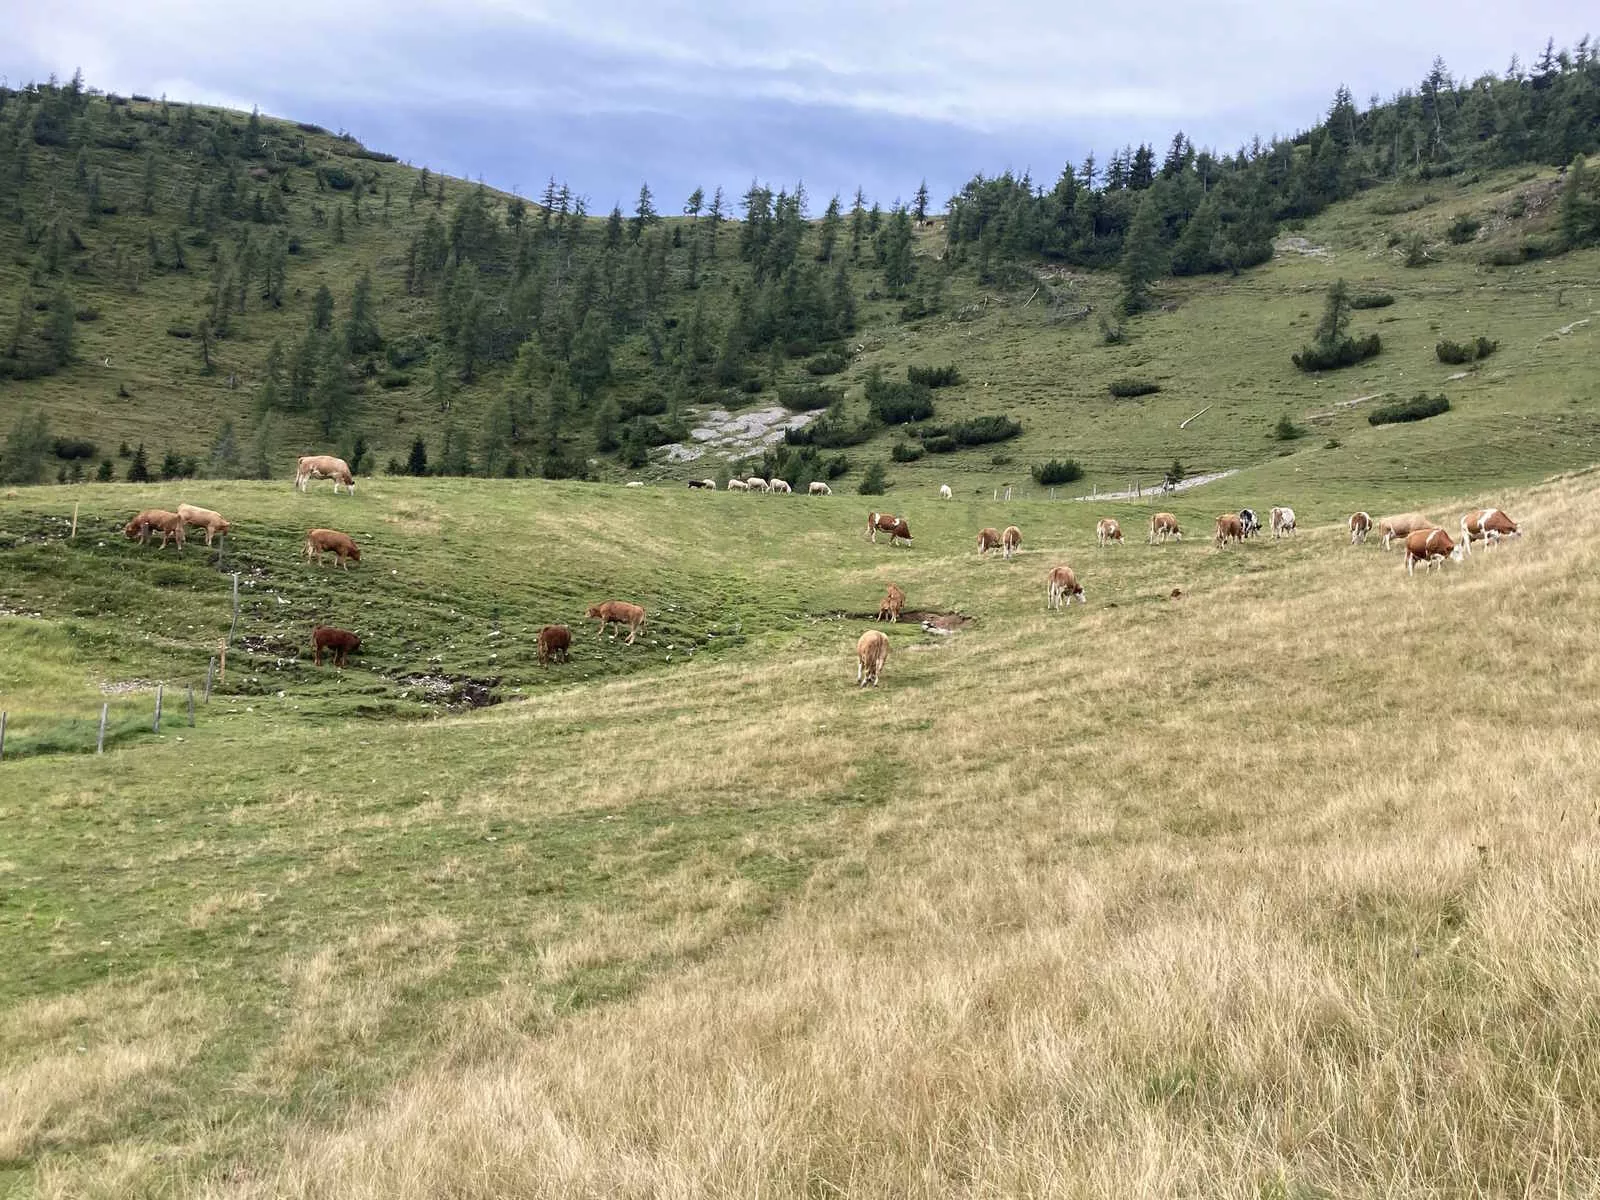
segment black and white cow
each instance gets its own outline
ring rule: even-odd
[[[1259,534],[1261,527],[1258,517],[1251,508],[1243,508],[1238,514],[1244,536],[1249,537]]]

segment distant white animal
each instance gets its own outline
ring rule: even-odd
[[[831,489],[826,482],[818,481],[812,481],[809,486],[809,494],[815,496],[821,495],[822,496],[831,495]]]
[[[748,491],[748,484],[741,480],[737,479],[729,479],[727,486],[727,490],[731,492],[744,492]]]
[[[948,500],[952,498],[952,492],[948,484],[940,486],[939,493],[941,499]]]
[[[761,492],[765,493],[771,490],[770,486],[766,480],[758,476],[751,476],[746,481],[749,490],[753,492]]]
[[[1296,518],[1293,508],[1274,506],[1270,513],[1270,523],[1274,538],[1279,538],[1287,533],[1294,533],[1296,529]]]
[[[778,478],[773,478],[769,484],[771,491],[775,493],[788,494],[792,491],[790,484],[786,481]]]
[[[630,481],[625,485],[630,488],[641,488],[646,485],[641,481]]]

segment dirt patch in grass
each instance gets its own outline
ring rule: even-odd
[[[394,682],[407,688],[416,699],[454,709],[475,709],[500,703],[504,698],[494,692],[501,682],[501,677],[477,678],[465,675],[431,674],[412,674],[399,677]]]

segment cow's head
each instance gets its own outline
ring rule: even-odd
[[[358,562],[361,561],[361,550],[358,544],[352,543],[348,551],[348,557]]]
[[[592,619],[598,619],[602,616],[600,604],[590,605],[586,611],[586,617]]]

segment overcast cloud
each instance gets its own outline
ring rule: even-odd
[[[82,69],[91,86],[248,108],[344,130],[407,161],[535,196],[552,174],[589,198],[592,212],[630,204],[647,179],[663,211],[674,211],[697,184],[739,193],[756,177],[777,186],[804,180],[816,211],[835,190],[848,197],[858,184],[883,204],[912,194],[923,177],[940,203],[977,171],[1026,170],[1048,185],[1067,162],[1143,140],[1162,147],[1180,127],[1198,144],[1231,151],[1254,135],[1290,134],[1317,121],[1341,81],[1360,101],[1417,84],[1438,53],[1457,76],[1503,71],[1514,53],[1530,61],[1552,35],[1559,45],[1575,43],[1592,8],[1575,0],[1528,0],[1516,5],[1465,0],[1355,0],[1316,6],[1231,0],[1128,0],[1095,6],[1035,0],[989,3],[701,0],[621,0],[589,5],[528,0],[462,0],[449,6],[406,0],[285,0],[245,5],[164,0],[3,0],[0,70],[15,84]]]

